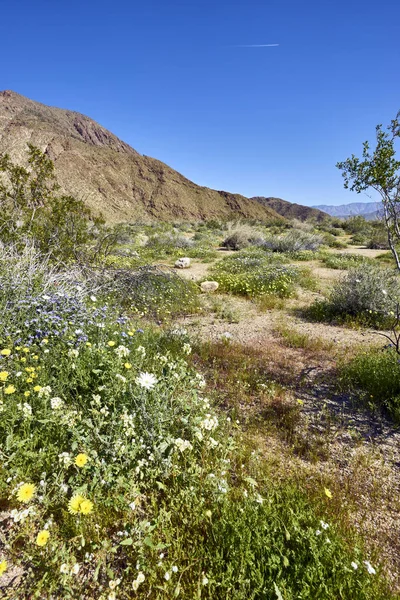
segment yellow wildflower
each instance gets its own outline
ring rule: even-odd
[[[24,483],[19,489],[17,493],[17,499],[22,502],[27,503],[30,501],[36,492],[36,487],[34,484],[28,483]]]
[[[25,397],[29,397],[31,394],[31,392],[29,391],[25,391],[24,394]]]
[[[330,499],[332,498],[332,494],[330,490],[328,488],[324,488],[324,492],[326,496]]]
[[[0,353],[1,355],[5,356],[9,356],[11,354],[11,350],[9,349],[2,349]]]
[[[5,382],[7,380],[9,373],[6,371],[1,371],[0,374],[0,382]]]
[[[7,571],[8,565],[6,560],[4,560],[0,562],[0,577]]]
[[[35,385],[37,386],[33,386],[35,387],[33,388],[35,392],[39,392],[42,388],[43,387],[39,385]]]
[[[93,509],[93,504],[90,500],[86,499],[81,503],[80,508],[80,512],[85,515],[91,513]]]
[[[131,369],[132,367],[132,365],[128,362],[127,361],[124,365],[125,368],[127,369]]]
[[[76,466],[77,466],[81,468],[85,466],[87,464],[88,460],[88,456],[84,453],[81,453],[76,456],[75,461]]]
[[[84,497],[78,494],[76,494],[69,500],[68,505],[68,510],[71,514],[75,514],[79,513],[81,504],[85,501]]]
[[[41,530],[38,534],[36,540],[36,544],[39,546],[45,546],[50,536],[50,535],[49,531],[45,530]]]
[[[93,346],[92,345],[90,342],[86,342],[86,346],[89,347]]]
[[[4,393],[7,395],[9,395],[15,393],[16,389],[15,386],[10,384],[4,389]]]
[[[47,344],[48,343],[48,339],[46,338],[42,340],[43,345],[44,344]]]
[[[35,360],[38,360],[39,358],[39,356],[37,355],[33,355],[33,357],[31,357]]]
[[[26,383],[30,383],[34,380],[32,379],[34,378],[30,377],[26,379]]]
[[[135,335],[134,334],[134,332],[132,331],[128,331],[128,335],[131,336]]]
[[[115,346],[116,342],[111,340],[107,342],[107,344],[110,348],[111,347]]]
[[[24,363],[26,362],[26,358],[24,357],[23,357],[19,359],[21,360],[20,361]]]
[[[30,352],[30,349],[28,347],[24,347],[23,350],[23,352],[28,353]]]

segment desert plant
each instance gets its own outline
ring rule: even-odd
[[[222,244],[223,247],[232,250],[241,250],[252,244],[262,243],[262,236],[259,231],[259,230],[245,223],[238,223],[233,225],[229,223],[227,235]]]
[[[328,300],[324,301],[318,301],[311,306],[310,313],[314,318],[323,320],[337,318],[344,320],[354,319],[357,323],[377,327],[386,327],[390,326],[397,304],[400,299],[400,281],[395,271],[391,269],[384,269],[369,263],[365,263],[349,270],[345,277],[335,284]]]
[[[340,370],[342,383],[346,389],[358,393],[360,399],[369,406],[382,408],[388,412],[395,421],[400,422],[400,374],[399,355],[394,345],[390,344],[383,348],[375,348],[370,350],[358,352],[350,361],[342,363]]]
[[[276,236],[270,236],[266,238],[262,244],[262,247],[273,252],[290,253],[294,253],[302,251],[315,251],[323,244],[323,240],[322,236],[298,230],[293,230],[282,235]]]

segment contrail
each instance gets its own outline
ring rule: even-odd
[[[252,48],[271,47],[275,47],[280,45],[278,44],[254,44],[250,45],[238,45],[233,47],[240,47],[245,48],[243,47]]]

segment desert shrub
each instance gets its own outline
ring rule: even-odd
[[[367,405],[380,407],[385,409],[398,423],[400,420],[400,370],[399,357],[394,348],[389,345],[382,349],[373,349],[360,352],[348,362],[341,365],[341,379],[346,388],[359,393],[360,399],[364,401]]]
[[[333,269],[349,269],[354,267],[358,265],[367,264],[373,264],[373,261],[370,259],[361,255],[356,254],[344,253],[327,253],[320,257],[321,259],[326,266]]]
[[[330,247],[339,249],[343,249],[347,247],[347,244],[338,239],[333,235],[329,233],[325,233],[323,236],[323,241],[324,245],[326,245]]]
[[[116,243],[118,237],[117,232],[107,228],[101,215],[94,216],[84,202],[73,197],[60,194],[60,188],[56,181],[53,162],[45,154],[32,144],[28,144],[27,158],[29,169],[13,163],[8,154],[0,154],[0,241],[23,249],[27,242],[32,243],[44,254],[51,255],[54,259],[66,261],[77,260],[84,262],[98,262],[104,259]]]
[[[377,233],[373,233],[372,237],[367,241],[367,248],[372,249],[381,249],[385,250],[389,248],[387,236],[384,232],[375,232]]]
[[[278,236],[270,236],[265,239],[262,245],[265,249],[271,250],[272,252],[291,253],[296,253],[302,251],[315,251],[323,244],[323,240],[322,236],[298,230],[293,230]]]
[[[167,255],[172,254],[178,249],[184,249],[191,248],[194,244],[193,240],[181,235],[171,234],[166,233],[164,234],[157,234],[149,238],[146,245],[149,248],[159,251],[159,252]]]
[[[259,230],[245,223],[240,223],[233,225],[228,226],[228,234],[222,243],[222,247],[232,250],[241,250],[252,244],[257,244],[262,242],[262,236]]]
[[[394,270],[381,268],[372,264],[366,263],[350,269],[344,278],[335,284],[328,300],[315,302],[310,309],[310,315],[319,320],[338,318],[347,321],[353,320],[360,324],[377,327],[386,327],[391,321],[391,316],[394,312],[397,304],[400,300],[400,278]]]

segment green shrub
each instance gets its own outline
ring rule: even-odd
[[[354,267],[358,265],[367,264],[373,264],[373,261],[370,259],[361,255],[356,254],[344,253],[325,253],[321,258],[322,262],[329,268],[336,269],[349,269]]]
[[[329,320],[336,318],[343,321],[355,320],[359,324],[377,327],[383,327],[388,326],[392,319],[397,304],[400,300],[400,278],[394,270],[381,268],[373,264],[365,263],[349,270],[345,277],[340,281],[336,283],[327,301],[318,301],[310,307],[309,315],[316,319]]]
[[[342,381],[346,387],[354,391],[358,391],[362,400],[369,405],[381,407],[387,410],[396,421],[400,422],[400,371],[399,356],[393,347],[388,346],[383,349],[374,349],[358,353],[352,360],[342,365],[341,370]]]

